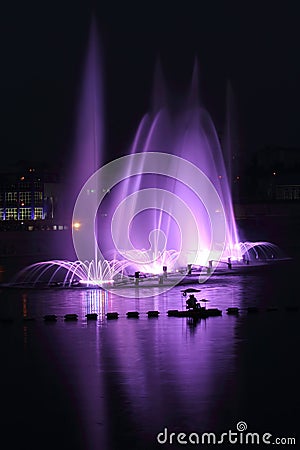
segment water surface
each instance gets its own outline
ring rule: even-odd
[[[179,286],[157,297],[139,298],[138,288],[135,298],[126,298],[98,290],[2,290],[0,298],[0,318],[12,318],[13,322],[0,322],[2,409],[2,442],[8,442],[11,449],[21,442],[24,448],[120,449],[125,448],[149,449],[163,446],[156,443],[156,436],[166,428],[171,432],[197,433],[235,430],[238,421],[246,421],[249,431],[271,433],[274,437],[296,436],[298,429],[299,407],[299,371],[297,362],[299,350],[299,312],[286,311],[286,306],[299,304],[295,281],[297,265],[290,264],[246,276],[219,276],[202,286],[197,299],[206,298],[210,307],[219,307],[223,312],[222,316],[196,322],[186,318],[167,317],[168,309],[181,309],[185,302]],[[226,315],[226,308],[232,306],[241,308],[240,316],[236,317]],[[66,323],[62,317],[68,313],[78,313],[79,321]],[[44,323],[43,314],[58,314],[57,323]],[[119,319],[107,321],[105,314],[112,311],[119,311]],[[140,319],[127,319],[126,311],[140,311]],[[98,312],[98,320],[87,322],[85,315],[91,312]],[[159,318],[147,318],[147,310],[160,310]],[[248,306],[259,306],[259,312],[250,314],[246,311]],[[23,322],[24,315],[36,320]],[[270,306],[278,307],[277,311],[267,311]]]

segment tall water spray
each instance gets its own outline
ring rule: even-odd
[[[136,252],[147,252],[149,245],[154,252],[151,264],[137,264],[135,268],[151,273],[155,269],[161,271],[163,265],[169,263],[172,270],[191,263],[200,265],[208,264],[207,259],[211,245],[211,219],[207,210],[207,205],[203,204],[191,189],[180,181],[180,164],[177,168],[178,178],[169,178],[153,173],[149,174],[143,164],[143,158],[141,158],[140,174],[131,177],[131,166],[124,170],[124,182],[112,190],[104,201],[101,210],[106,219],[102,223],[104,240],[100,238],[99,245],[109,257],[130,257],[130,250],[122,247],[124,243],[124,224],[128,225],[130,238]],[[239,259],[242,255],[233,210],[230,188],[219,139],[210,115],[200,103],[198,96],[198,68],[195,62],[190,90],[179,111],[175,113],[161,100],[168,96],[162,94],[165,90],[160,70],[156,71],[154,98],[154,110],[143,117],[138,128],[130,150],[131,154],[157,152],[162,152],[180,157],[194,164],[211,182],[220,198],[225,215],[226,227],[224,247],[223,258]],[[171,193],[178,197],[191,209],[196,220],[200,241],[200,249],[195,255],[195,236],[192,232],[185,240],[185,246],[178,259],[174,258],[174,251],[179,253],[181,242],[177,219],[182,215],[182,205],[174,202],[171,210],[166,208],[167,197],[162,196],[161,192]],[[149,210],[139,212],[141,208],[138,202],[138,197],[130,202],[130,223],[126,223],[124,216],[119,215],[119,226],[113,241],[109,239],[111,232],[111,225],[116,210],[122,199],[132,196],[137,192],[154,187],[160,195]],[[118,248],[118,252],[110,253],[111,249]],[[165,242],[161,243],[164,236]],[[106,221],[107,227],[103,227]]]
[[[91,24],[88,40],[88,48],[84,64],[84,68],[79,85],[79,101],[75,113],[75,125],[74,129],[71,156],[68,162],[68,167],[66,179],[67,185],[65,192],[66,199],[64,203],[65,211],[67,212],[68,220],[71,224],[74,205],[81,189],[86,181],[103,163],[105,150],[104,101],[103,76],[104,72],[102,65],[101,50],[95,19],[93,18]],[[88,263],[94,261],[96,267],[100,266],[95,257],[95,248],[92,253],[88,252]],[[88,203],[92,206],[97,201],[92,189],[88,194]],[[73,222],[72,226],[79,227],[81,224]],[[96,184],[93,190],[97,190]],[[97,226],[94,231],[97,232]]]
[[[29,283],[48,280],[55,283],[59,277],[64,286],[83,281],[88,286],[96,286],[114,282],[135,271],[151,274],[160,274],[166,269],[170,272],[186,272],[187,267],[197,266],[206,273],[225,263],[229,266],[236,261],[248,262],[252,258],[275,258],[277,249],[275,245],[262,242],[250,242],[240,243],[233,210],[230,182],[227,171],[230,157],[225,159],[214,124],[208,112],[199,101],[198,88],[199,75],[197,61],[194,66],[190,87],[184,100],[176,112],[167,102],[167,92],[160,67],[156,68],[151,111],[141,119],[127,157],[116,160],[101,168],[104,152],[104,131],[102,75],[95,23],[92,23],[81,95],[78,109],[74,149],[69,165],[69,186],[66,197],[66,207],[73,211],[73,240],[78,261],[50,261],[39,263],[24,269],[20,276]],[[230,133],[226,141],[227,151],[230,146]]]

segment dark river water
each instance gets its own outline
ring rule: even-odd
[[[0,441],[2,449],[84,449],[91,450],[213,447],[206,442],[201,443],[202,433],[214,432],[217,437],[230,430],[237,432],[237,423],[244,421],[248,432],[271,433],[270,442],[278,438],[299,437],[299,311],[289,311],[287,307],[299,304],[299,262],[293,261],[252,274],[216,277],[202,286],[197,299],[206,298],[210,307],[219,307],[223,312],[222,316],[196,322],[186,318],[167,317],[167,310],[185,307],[179,286],[157,297],[141,298],[137,289],[135,298],[126,298],[99,290],[23,290],[3,289],[0,294],[0,318],[13,318],[13,322],[0,321],[1,381],[1,430]],[[178,433],[184,433],[190,439],[200,438],[200,444],[178,442]],[[78,322],[64,322],[63,315],[75,312],[79,317]],[[227,315],[226,308],[234,306],[242,308],[238,317]],[[47,323],[42,319],[44,314],[58,314],[57,323]],[[105,314],[112,311],[120,312],[118,320],[107,320]],[[134,310],[140,312],[139,319],[128,319],[125,312]],[[98,321],[87,321],[85,315],[91,312],[98,312]],[[159,318],[147,318],[147,310],[160,310]],[[225,440],[221,447],[242,448],[242,443],[229,443]],[[259,313],[248,313],[247,306],[259,306]],[[35,321],[24,321],[24,316],[35,318]],[[271,305],[278,308],[270,312]]]

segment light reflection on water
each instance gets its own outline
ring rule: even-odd
[[[40,318],[47,314],[56,314],[61,317],[68,313],[77,313],[82,320],[86,314],[97,312],[99,316],[98,318],[102,323],[107,312],[119,312],[120,316],[125,316],[127,311],[138,311],[143,315],[149,310],[158,310],[163,313],[170,309],[185,309],[185,300],[180,291],[185,287],[177,286],[160,295],[150,296],[154,291],[147,288],[134,289],[136,294],[135,298],[125,298],[118,295],[118,290],[112,292],[96,289],[68,289],[22,290],[2,291],[2,302],[0,306],[5,312],[10,311],[12,315],[18,314],[18,298],[26,293],[28,314]],[[201,290],[196,296],[200,302],[203,297],[208,301],[207,307],[220,308],[225,312],[226,308],[234,306],[245,309],[249,306],[264,306],[272,302],[272,297],[268,298],[263,288],[265,281],[263,277],[250,275],[248,276],[221,276],[204,285],[194,284],[188,287],[195,287]],[[140,292],[144,293],[149,291],[149,297],[139,297]],[[273,299],[273,305],[279,300],[278,293]],[[10,301],[11,297],[15,299],[15,303]]]
[[[237,421],[246,420],[253,428],[262,426],[262,417],[272,429],[264,430],[272,432],[283,423],[274,392],[277,385],[287,381],[286,392],[291,394],[297,384],[294,366],[293,376],[281,365],[290,360],[295,349],[292,345],[297,339],[297,314],[289,315],[284,310],[284,305],[296,302],[292,289],[287,289],[288,273],[280,280],[277,272],[262,275],[239,276],[219,278],[201,287],[198,299],[207,298],[209,307],[217,307],[223,310],[223,316],[195,322],[185,318],[167,317],[167,309],[182,309],[185,301],[180,292],[183,287],[177,287],[158,297],[127,299],[99,290],[76,290],[12,291],[2,291],[0,307],[1,317],[5,314],[16,319],[11,327],[0,325],[1,347],[10,332],[15,337],[19,332],[22,345],[17,347],[13,338],[10,342],[11,349],[17,356],[13,363],[15,374],[23,370],[24,358],[33,358],[37,367],[47,364],[54,369],[52,379],[35,379],[33,368],[29,369],[27,383],[30,389],[38,389],[43,397],[50,383],[58,383],[68,395],[68,402],[83,434],[82,448],[155,448],[155,436],[166,427],[173,432],[218,431],[234,427]],[[280,306],[280,311],[273,313],[262,312],[250,317],[245,311],[238,317],[229,316],[224,312],[228,306],[258,306],[263,309],[271,305]],[[13,400],[17,403],[22,391],[16,388],[16,374],[5,382],[13,384]],[[53,313],[60,317],[56,324],[45,324],[42,315]],[[78,323],[65,323],[62,318],[65,313],[78,313]],[[252,389],[252,382],[264,385],[263,397],[258,397]],[[126,312],[132,310],[140,311],[140,319],[126,319]],[[113,311],[119,312],[119,319],[107,321],[104,314]],[[84,315],[96,311],[99,316],[96,322],[86,320]],[[38,319],[23,326],[21,320],[25,314]],[[147,310],[160,310],[159,318],[147,318]],[[55,415],[49,413],[49,428],[55,424]],[[280,408],[288,408],[288,400],[281,399]],[[66,423],[71,420],[71,412],[65,411]],[[29,415],[21,418],[27,423],[31,420]],[[268,339],[268,330],[272,330],[272,339]],[[43,350],[38,353],[37,341]],[[67,407],[62,403],[62,410]]]

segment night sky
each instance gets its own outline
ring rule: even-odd
[[[99,30],[105,105],[106,150],[109,155],[121,155],[126,153],[142,116],[150,108],[153,77],[156,60],[160,58],[165,78],[174,98],[182,98],[189,86],[195,57],[198,58],[200,73],[200,96],[211,115],[218,129],[222,129],[225,117],[226,87],[229,80],[232,88],[233,112],[240,150],[249,155],[265,145],[300,146],[299,120],[300,90],[300,44],[299,9],[295,1],[275,2],[230,2],[226,1],[141,3],[129,7],[127,2],[59,2],[55,0],[48,3],[13,2],[1,10],[1,100],[0,104],[1,124],[1,170],[22,159],[44,161],[48,163],[64,163],[70,153],[85,57],[92,13],[94,11]]]

